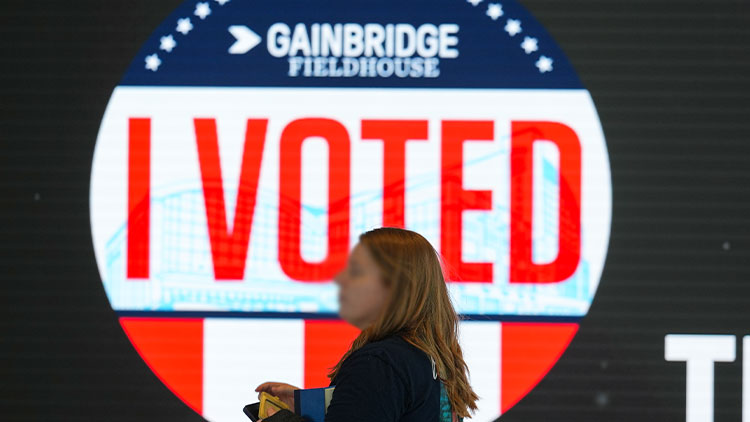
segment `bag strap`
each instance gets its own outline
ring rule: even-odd
[[[457,415],[455,411],[451,407],[449,399],[443,382],[440,379],[440,422],[463,422],[463,418]]]

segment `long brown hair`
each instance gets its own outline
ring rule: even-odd
[[[336,376],[343,362],[355,351],[367,344],[395,334],[421,350],[434,360],[437,373],[444,384],[453,410],[460,417],[470,417],[469,412],[477,409],[476,402],[479,398],[472,389],[468,381],[468,370],[458,340],[459,318],[452,305],[445,282],[444,266],[439,254],[425,238],[416,232],[398,228],[384,227],[368,231],[359,236],[360,244],[365,245],[383,274],[386,285],[391,287],[390,301],[374,323],[362,331],[328,375],[331,380]]]

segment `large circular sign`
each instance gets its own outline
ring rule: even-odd
[[[611,183],[606,145],[593,101],[559,47],[529,13],[515,1],[449,0],[382,1],[378,3],[214,0],[185,2],[154,31],[114,90],[101,123],[92,167],[90,199],[93,243],[104,289],[130,340],[154,373],[191,408],[211,421],[246,420],[240,409],[255,398],[254,385],[274,378],[306,388],[327,386],[326,369],[336,363],[358,331],[337,319],[336,286],[330,281],[363,231],[380,226],[405,227],[423,234],[443,256],[449,272],[449,289],[457,311],[463,315],[461,342],[480,401],[474,420],[492,420],[518,402],[543,378],[567,347],[593,300],[605,261],[611,218]]]

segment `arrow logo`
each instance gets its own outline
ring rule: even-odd
[[[244,54],[256,46],[261,42],[261,37],[245,25],[233,25],[228,27],[228,30],[237,40],[229,47],[228,52],[231,54]]]

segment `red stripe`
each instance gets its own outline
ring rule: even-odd
[[[570,323],[503,323],[501,330],[502,334],[501,347],[501,412],[504,413],[513,406],[536,386],[555,364],[567,347],[578,329],[578,324]]]
[[[330,385],[330,381],[327,375],[330,368],[336,365],[341,357],[349,348],[351,344],[360,332],[357,328],[343,321],[333,321],[305,320],[304,340],[304,388],[313,388],[326,387]]]
[[[196,412],[202,415],[203,396],[203,319],[152,318],[122,317],[120,322],[125,332],[140,355],[152,371],[172,392]]]

